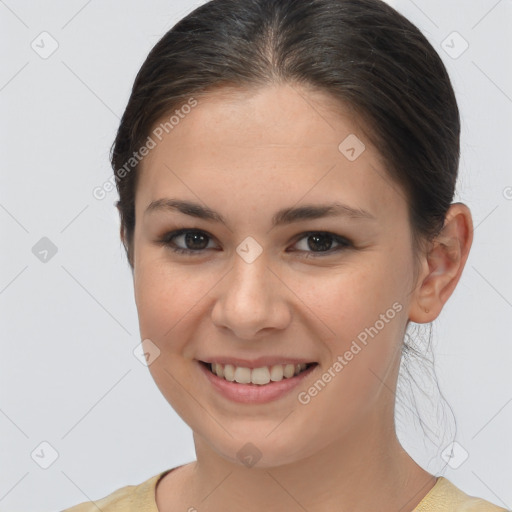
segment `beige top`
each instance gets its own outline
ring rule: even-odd
[[[105,497],[94,502],[85,502],[62,511],[63,512],[103,512],[159,512],[156,504],[155,495],[156,484],[160,479],[173,469],[170,469],[156,475],[138,485],[128,485],[117,490]],[[482,499],[469,496],[454,485],[447,479],[443,477],[438,477],[437,482],[412,512],[511,512]]]

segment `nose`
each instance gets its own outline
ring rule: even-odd
[[[233,268],[215,289],[217,294],[211,315],[213,323],[220,328],[228,328],[238,339],[253,340],[272,331],[285,329],[289,325],[291,318],[290,306],[286,299],[287,293],[287,288],[279,278],[276,271],[270,268],[263,252],[255,261],[248,263],[235,253]]]

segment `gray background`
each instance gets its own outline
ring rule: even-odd
[[[91,191],[111,176],[107,155],[135,75],[150,49],[174,23],[201,2],[177,1],[76,0],[39,2],[0,0],[1,65],[0,70],[1,175],[0,190],[1,261],[0,272],[1,349],[0,368],[0,511],[51,511],[105,496],[121,486],[139,483],[162,470],[194,460],[191,432],[163,398],[145,366],[132,353],[140,341],[130,271],[120,243],[115,191],[98,201]],[[474,245],[461,282],[433,328],[440,385],[458,420],[457,444],[443,474],[467,492],[512,508],[511,430],[512,408],[510,321],[512,317],[511,229],[512,207],[512,178],[510,163],[512,96],[511,49],[512,4],[511,0],[431,1],[398,0],[392,3],[424,32],[450,69],[463,119],[462,156],[457,197],[471,207],[476,228]],[[421,432],[400,420],[400,437],[417,462],[436,471],[445,463],[447,445],[424,444]]]

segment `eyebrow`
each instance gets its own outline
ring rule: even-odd
[[[331,204],[315,205],[310,204],[298,207],[290,207],[279,210],[272,218],[272,224],[274,227],[301,221],[321,218],[331,216],[343,216],[349,218],[356,219],[377,220],[374,215],[363,209],[355,208],[339,203],[329,203]],[[177,211],[187,215],[209,221],[218,222],[228,225],[226,221],[222,215],[206,206],[191,201],[174,199],[163,198],[151,202],[144,212],[144,215],[156,212]]]

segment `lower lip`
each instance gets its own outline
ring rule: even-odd
[[[276,400],[284,396],[291,391],[303,381],[318,365],[313,365],[296,376],[278,381],[272,381],[266,385],[248,384],[242,384],[228,381],[217,376],[208,369],[205,364],[198,362],[199,367],[208,380],[219,393],[230,400],[240,403],[248,403],[255,404],[264,403]]]

